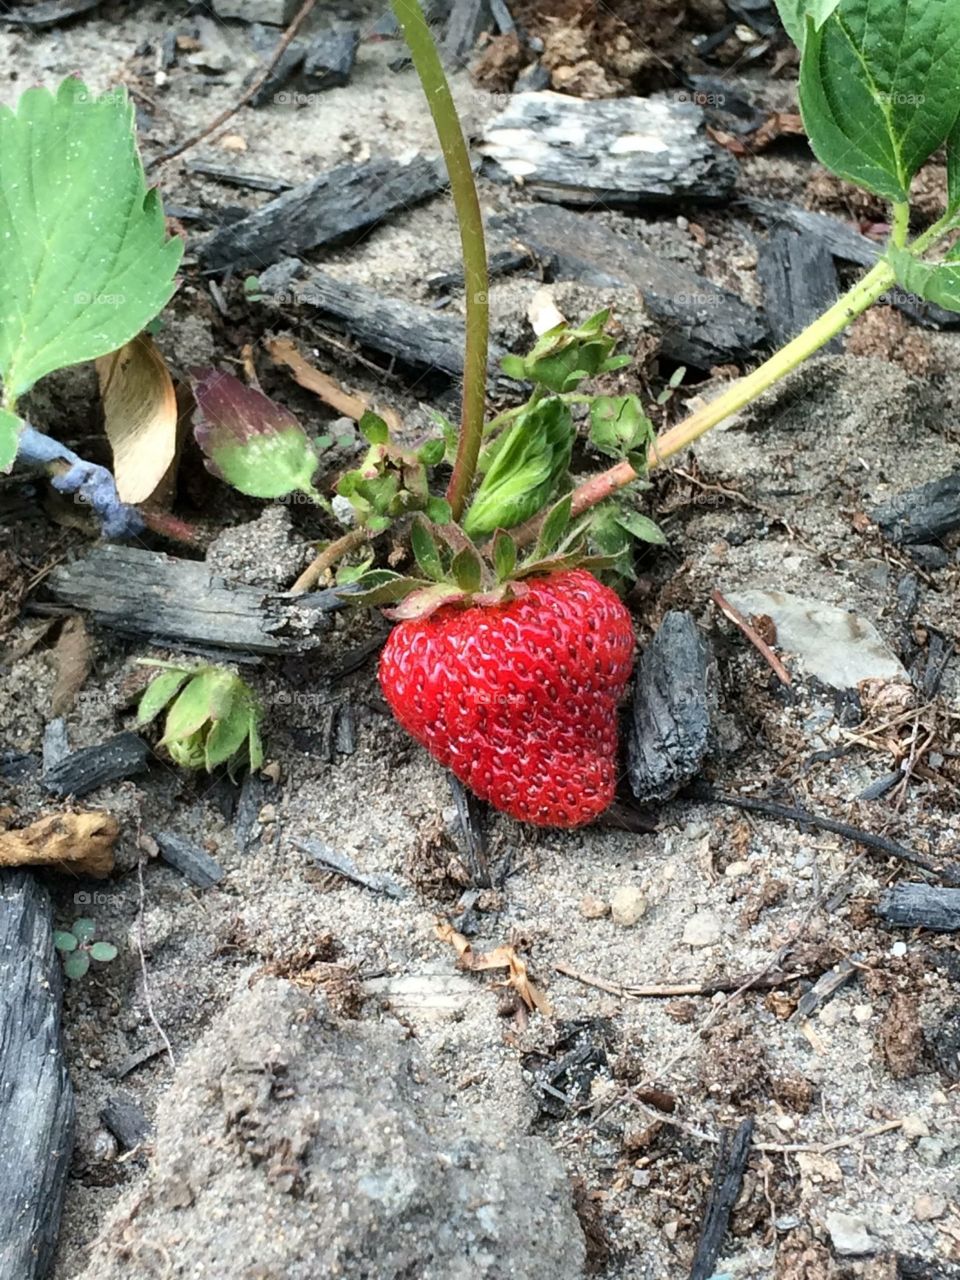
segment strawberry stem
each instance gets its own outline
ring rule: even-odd
[[[461,517],[474,477],[482,440],[486,398],[489,320],[487,260],[482,216],[469,155],[452,95],[434,40],[418,0],[391,0],[392,8],[408,46],[432,116],[445,161],[458,220],[465,277],[466,332],[461,423],[457,453],[446,496],[455,522]]]

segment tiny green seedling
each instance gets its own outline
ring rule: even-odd
[[[65,975],[72,980],[79,980],[88,972],[91,962],[109,963],[118,956],[118,948],[110,942],[96,939],[96,922],[89,918],[78,918],[68,930],[55,931],[53,935],[54,946],[61,955]]]
[[[159,743],[176,763],[186,768],[212,771],[224,763],[231,772],[248,763],[251,769],[259,769],[264,761],[259,728],[262,714],[251,689],[239,675],[225,668],[212,665],[189,667],[144,658],[143,664],[162,668],[141,697],[137,717],[138,726],[146,726],[166,709],[164,733]]]

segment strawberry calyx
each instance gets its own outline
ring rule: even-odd
[[[427,617],[442,607],[501,606],[528,593],[527,580],[574,568],[601,569],[612,565],[614,557],[587,553],[583,523],[571,525],[571,498],[569,493],[549,510],[535,548],[521,560],[517,544],[508,532],[498,528],[490,541],[480,548],[455,524],[435,525],[420,514],[412,520],[409,543],[418,573],[404,574],[385,569],[372,569],[353,583],[349,598],[352,604],[384,607],[385,615],[395,621]]]

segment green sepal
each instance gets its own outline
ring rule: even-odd
[[[498,582],[503,582],[510,578],[514,571],[517,561],[517,545],[507,532],[498,529],[494,536],[492,553],[494,569]]]
[[[432,585],[429,581],[398,574],[389,570],[374,570],[356,583],[362,590],[344,593],[344,598],[351,603],[366,607],[373,607],[395,603],[415,589]]]
[[[666,536],[656,523],[646,516],[636,512],[620,510],[616,518],[621,527],[638,540],[654,545],[666,545],[668,540]]]
[[[361,432],[370,445],[388,444],[390,437],[389,429],[385,420],[370,410],[363,412],[358,425]]]
[[[215,721],[206,736],[205,743],[205,764],[208,772],[212,772],[217,766],[232,758],[241,749],[248,738],[251,724],[257,717],[257,712],[252,703],[248,698],[238,696],[233,699],[224,717]]]
[[[483,564],[478,552],[472,547],[464,547],[454,555],[451,565],[451,572],[457,585],[462,592],[469,593],[478,591],[482,585],[483,575]]]
[[[441,439],[432,439],[421,445],[417,452],[418,459],[425,466],[431,467],[441,464],[445,455],[445,441]]]
[[[446,499],[430,495],[427,499],[424,510],[429,519],[435,524],[444,525],[452,523],[452,508]]]
[[[137,726],[142,727],[150,723],[170,702],[193,672],[188,669],[174,668],[163,672],[154,678],[141,697],[137,713]]]
[[[426,523],[420,519],[413,519],[410,534],[412,551],[419,567],[428,578],[436,582],[442,581],[444,577],[444,569],[437,543]]]
[[[541,560],[549,555],[557,548],[570,524],[571,517],[572,495],[567,494],[550,509],[543,522],[533,555],[533,560]]]
[[[452,584],[435,583],[414,589],[399,602],[396,607],[384,610],[385,614],[393,621],[403,621],[408,619],[427,617],[446,604],[464,600],[464,594],[460,588]]]
[[[593,400],[590,410],[590,442],[601,452],[613,457],[623,457],[652,440],[654,436],[652,423],[645,413],[638,397],[634,395],[619,396],[598,396]]]

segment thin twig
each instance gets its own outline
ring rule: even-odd
[[[229,120],[244,106],[249,103],[267,81],[316,4],[316,0],[304,0],[303,4],[286,29],[274,52],[261,73],[242,94],[235,104],[221,112],[217,117],[197,133],[151,160],[146,166],[148,170],[165,163],[181,154],[209,136]]]
[[[791,675],[783,663],[745,617],[716,589],[712,593],[711,598],[724,615],[737,626],[744,636],[758,651],[784,685],[788,686],[792,684]]]
[[[151,1000],[145,953],[143,943],[143,926],[145,902],[143,871],[144,852],[139,849],[137,867],[138,877],[139,899],[136,935],[136,941],[141,967],[145,1004],[150,1020],[163,1043],[172,1068],[176,1069],[176,1061],[169,1038],[157,1018]]]
[[[624,998],[638,998],[662,999],[689,996],[710,996],[742,990],[747,983],[751,988],[767,990],[785,986],[809,976],[807,972],[773,973],[765,971],[747,978],[718,979],[704,983],[638,985],[613,983],[592,975],[584,973],[560,961],[556,961],[553,966],[556,972],[587,985]]]
[[[689,798],[727,805],[747,811],[798,823],[835,834],[860,844],[871,850],[895,857],[951,884],[956,884],[960,878],[950,866],[938,867],[929,860],[913,852],[898,842],[852,825],[792,807],[761,799],[717,792],[706,784],[698,784],[687,792]]]
[[[312,589],[319,581],[325,572],[347,554],[363,545],[370,537],[369,530],[362,528],[355,528],[328,545],[307,567],[291,587],[291,594],[295,595],[302,594]]]

